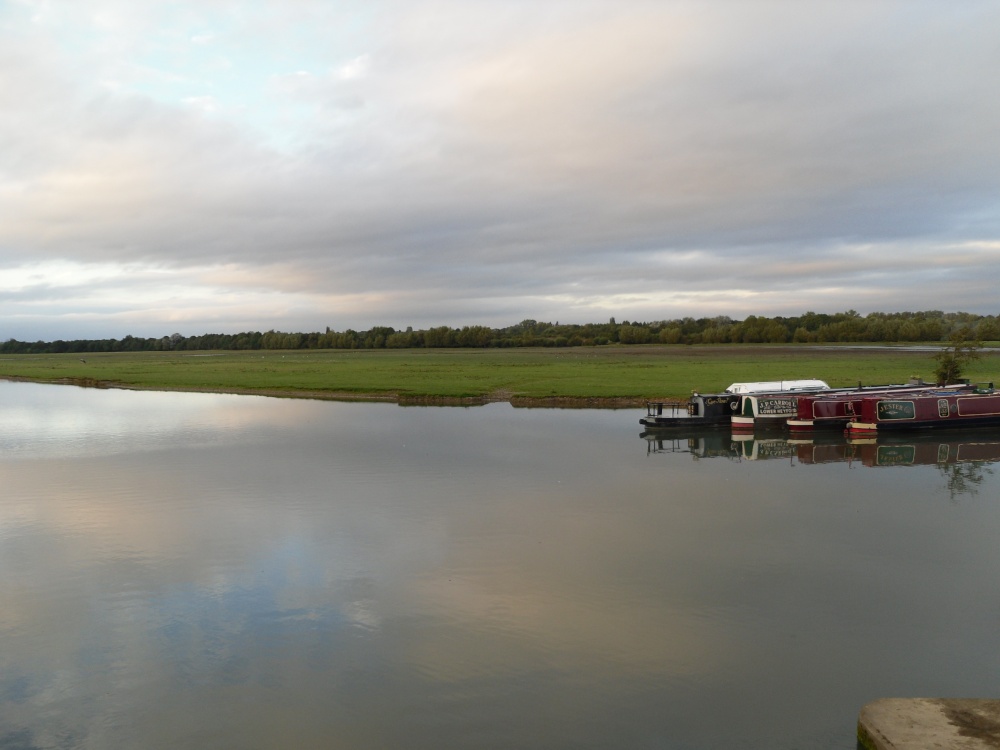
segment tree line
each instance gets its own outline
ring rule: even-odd
[[[749,316],[742,321],[723,316],[645,322],[610,319],[607,323],[563,324],[528,319],[502,329],[476,325],[453,328],[445,326],[419,330],[378,326],[365,331],[327,329],[323,332],[293,333],[274,331],[184,336],[178,333],[157,338],[126,337],[119,339],[23,342],[12,338],[0,344],[1,354],[157,351],[433,348],[566,347],[623,344],[678,344],[819,343],[842,342],[880,343],[949,341],[958,330],[967,338],[982,341],[1000,341],[1000,316],[934,311],[890,313],[876,312],[864,316],[852,310],[833,314],[811,313],[790,317]]]

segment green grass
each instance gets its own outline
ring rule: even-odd
[[[686,398],[693,389],[707,392],[720,390],[733,382],[821,377],[833,386],[903,382],[915,375],[932,381],[936,364],[930,352],[860,348],[793,346],[725,346],[713,347],[624,346],[594,348],[451,350],[333,350],[226,352],[164,352],[67,355],[0,355],[0,376],[35,380],[120,385],[152,389],[209,390],[328,397],[377,396],[407,400],[499,397],[632,400]],[[974,381],[993,380],[997,375],[997,352],[988,350],[964,374]]]

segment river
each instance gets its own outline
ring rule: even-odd
[[[640,411],[516,409],[502,403],[471,408],[407,407],[209,394],[158,393],[0,382],[0,748],[171,748],[747,748],[854,749],[854,724],[862,704],[880,697],[995,697],[1000,687],[1000,477],[1000,439],[985,434],[854,446],[836,438],[795,444],[781,438],[735,441],[721,432],[660,440],[641,436]]]

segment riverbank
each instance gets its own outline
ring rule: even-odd
[[[104,388],[248,394],[275,397],[355,401],[381,401],[409,405],[474,405],[501,401],[520,407],[631,408],[644,405],[647,400],[685,401],[693,389],[713,393],[736,381],[820,378],[835,386],[905,382],[914,376],[932,380],[935,363],[928,352],[880,348],[732,345],[728,346],[628,346],[551,349],[254,351],[242,352],[163,352],[18,355],[0,355],[0,378]],[[989,351],[965,373],[972,380],[996,380],[997,353]]]
[[[384,402],[395,403],[401,406],[479,406],[491,403],[509,403],[516,408],[576,408],[619,409],[644,407],[648,399],[636,397],[574,397],[562,396],[534,397],[518,396],[508,391],[498,391],[482,396],[457,397],[447,396],[401,394],[392,392],[373,393],[321,390],[186,387],[146,386],[85,378],[65,378],[54,380],[43,380],[13,376],[0,376],[0,380],[12,382],[36,382],[90,388],[127,390],[193,392],[260,396],[264,397],[355,402]]]
[[[878,700],[864,706],[860,712],[857,729],[858,747],[864,750],[922,750],[929,748],[972,750],[993,750],[1000,747],[1000,699],[891,698]]]

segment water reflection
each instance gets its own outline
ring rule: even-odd
[[[686,453],[696,459],[719,458],[742,460],[792,459],[804,464],[842,462],[873,467],[886,466],[958,464],[964,463],[987,464],[1000,462],[1000,432],[977,432],[948,435],[937,433],[920,433],[861,439],[849,439],[840,433],[822,434],[809,438],[768,435],[764,437],[729,433],[720,429],[682,434],[644,433],[640,436],[646,441],[647,453]]]
[[[976,495],[985,477],[994,474],[991,465],[1000,461],[1000,430],[979,430],[955,434],[937,432],[905,433],[861,439],[849,439],[841,432],[819,433],[810,437],[792,437],[770,434],[763,436],[736,434],[725,430],[708,429],[683,434],[656,432],[642,432],[648,454],[687,454],[696,460],[723,458],[732,461],[784,460],[792,464],[808,465],[843,463],[847,468],[868,467],[936,466],[945,479],[949,496],[953,499],[962,495]]]
[[[0,382],[0,748],[51,748],[515,747],[850,748],[859,706],[884,695],[985,695],[995,691],[1000,664],[992,583],[1000,567],[1000,487],[985,463],[944,463],[985,472],[954,479],[956,493],[979,487],[979,502],[950,503],[936,463],[867,471],[862,459],[821,462],[818,441],[809,464],[789,442],[734,445],[730,435],[691,436],[649,458],[637,449],[632,414],[585,410],[523,410],[498,403],[474,409],[406,408],[209,395],[135,393]]]

